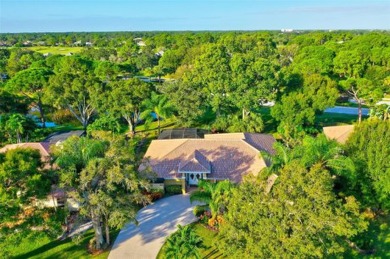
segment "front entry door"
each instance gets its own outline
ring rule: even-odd
[[[200,180],[202,176],[201,173],[190,173],[189,176],[189,185],[198,185],[198,181]]]

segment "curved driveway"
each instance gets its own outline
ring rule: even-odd
[[[140,210],[137,216],[137,219],[140,225],[130,224],[126,225],[120,232],[115,241],[111,251],[108,257],[110,259],[135,258],[140,258],[144,259],[151,258],[155,259],[167,236],[176,231],[178,224],[185,225],[193,222],[197,219],[193,214],[193,208],[195,204],[191,204],[189,200],[189,194],[185,195],[177,195],[161,199],[154,203]]]

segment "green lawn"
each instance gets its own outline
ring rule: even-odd
[[[80,52],[85,48],[81,47],[72,47],[46,46],[35,46],[26,48],[27,49],[38,52],[44,54],[46,53],[55,54],[65,55],[69,53],[78,53]]]
[[[89,254],[87,250],[87,245],[89,241],[93,236],[93,231],[89,229],[82,237],[78,245],[69,238],[62,241],[56,240],[51,240],[45,235],[39,236],[39,235],[32,238],[25,238],[15,245],[12,246],[11,253],[10,257],[17,258],[48,258],[65,259],[69,258],[73,259],[86,258],[99,258],[97,259],[107,258],[110,250],[108,249],[104,252],[100,254],[94,255]],[[112,241],[114,241],[120,230],[116,230],[111,232]]]
[[[156,121],[154,121],[148,124],[143,124],[136,127],[136,134],[141,134],[146,135],[151,138],[155,138],[158,137],[158,122]],[[168,129],[177,127],[177,123],[176,119],[172,118],[171,119],[163,120],[160,123],[160,130]]]
[[[206,248],[200,250],[202,257],[203,258],[214,259],[219,258],[223,258],[222,253],[220,253],[218,249],[215,247],[217,240],[217,233],[212,231],[208,229],[203,225],[199,223],[194,223],[193,222],[192,227],[198,235],[202,238]],[[163,259],[167,258],[165,255],[165,245],[163,245],[157,257],[157,259]]]
[[[358,121],[358,116],[356,115],[341,114],[335,113],[323,113],[323,114],[316,116],[316,124],[320,127],[328,126],[332,126],[348,124],[352,124]],[[367,118],[367,116],[363,116],[363,119]]]

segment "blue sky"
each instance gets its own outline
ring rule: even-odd
[[[293,0],[211,0],[207,1],[201,0],[77,0],[0,0],[0,32],[53,32],[76,31],[119,31],[184,30],[276,30],[283,28],[304,29],[390,29],[390,0],[324,0],[320,1],[312,0],[297,1]]]

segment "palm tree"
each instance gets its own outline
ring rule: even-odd
[[[263,151],[262,150],[261,155],[267,162],[268,166],[263,169],[264,170],[269,173],[269,174],[278,172],[281,168],[293,159],[293,153],[291,152],[291,148],[290,148],[283,144],[279,142],[275,142],[273,146],[275,153],[276,154],[272,155],[267,152]]]
[[[201,258],[201,255],[199,249],[204,247],[202,238],[195,233],[192,229],[190,225],[184,226],[178,225],[178,231],[173,234],[167,239],[166,254],[168,258],[180,259],[193,258],[193,257],[197,258]]]
[[[160,134],[160,122],[161,118],[165,118],[164,119],[168,118],[173,115],[173,110],[174,110],[173,106],[168,100],[167,96],[163,95],[160,95],[155,92],[152,92],[150,99],[146,99],[143,103],[144,108],[144,112],[142,112],[141,117],[145,119],[148,119],[149,121],[153,119],[152,114],[153,112],[156,116],[156,118],[158,122],[158,131]]]
[[[222,213],[225,209],[227,203],[228,195],[231,190],[233,186],[229,180],[220,181],[216,183],[208,182],[210,181],[200,180],[198,185],[199,189],[193,192],[190,196],[190,202],[198,201],[206,204],[209,208],[213,219],[215,219],[217,215]]]
[[[352,160],[343,154],[343,150],[337,142],[332,140],[328,140],[324,134],[315,137],[306,136],[300,145],[291,149],[284,145],[278,142],[273,145],[276,152],[276,155],[270,155],[262,151],[262,156],[271,162],[271,166],[263,170],[270,173],[276,173],[287,164],[293,160],[298,159],[305,167],[309,168],[316,164],[320,164],[325,169],[329,170],[337,175],[342,175],[350,178],[354,177],[355,168]]]
[[[321,134],[315,138],[308,136],[303,139],[302,145],[298,147],[294,150],[295,156],[300,159],[302,164],[307,168],[311,167],[316,164],[319,164],[322,168],[326,169],[339,176],[343,176],[351,180],[355,180],[355,167],[353,161],[348,157],[343,154],[344,152],[340,145],[336,141],[332,140],[328,140],[325,135]]]
[[[22,141],[21,137],[24,132],[24,126],[26,122],[26,118],[23,115],[19,114],[12,114],[8,119],[6,122],[5,129],[15,133],[16,135],[16,139],[18,144],[19,143]]]

